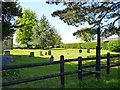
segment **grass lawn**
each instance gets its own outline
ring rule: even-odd
[[[81,81],[78,80],[78,74],[74,74],[68,75],[65,76],[65,85],[64,87],[60,85],[60,77],[56,77],[48,79],[35,81],[26,83],[19,84],[3,87],[4,88],[118,88],[119,84],[118,86],[119,77],[118,79],[118,73],[120,70],[118,67],[115,67],[110,69],[111,70],[109,75],[106,74],[106,69],[102,69],[101,72],[101,79],[99,80],[98,81],[95,77],[95,75],[87,76],[88,77],[83,77],[83,80]],[[10,50],[11,55],[13,55],[13,59],[17,61],[13,62],[10,62],[10,65],[17,65],[34,63],[47,62],[49,61],[50,55],[45,55],[45,51],[46,52],[49,50],[31,49],[13,49],[15,50]],[[60,72],[60,65],[58,64],[54,65],[52,65],[37,67],[25,68],[19,69],[15,69],[15,71],[18,75],[16,80],[19,79],[31,78],[34,77],[48,75],[58,73]],[[80,49],[69,49],[57,48],[53,48],[55,49],[51,49],[52,53],[52,54],[54,57],[54,61],[56,61],[60,60],[60,55],[64,55],[64,58],[67,59],[74,59],[80,57],[78,56],[82,56],[82,58],[93,56],[95,56],[96,51],[91,49],[90,52],[91,53],[86,53],[86,49],[82,49],[83,52],[80,55],[78,51]],[[65,72],[69,71],[73,71],[77,70],[78,66],[77,62],[78,61],[74,62],[65,63]],[[6,76],[3,76],[3,82],[9,81],[13,81],[12,76],[15,76],[13,75],[12,75],[8,77],[8,75],[3,73]],[[85,61],[84,60],[83,65],[95,64],[95,60],[91,60],[93,61]],[[101,55],[105,55],[110,51],[105,50],[101,50]],[[35,57],[29,57],[30,53],[30,52],[34,52]],[[105,64],[106,66],[106,59],[102,59],[101,62],[101,64]],[[95,67],[93,68],[88,68],[84,70],[91,70],[95,71]],[[41,50],[42,51],[44,56],[40,56],[39,54]],[[119,59],[120,58],[115,58],[116,63]],[[118,53],[112,52],[109,53],[112,54],[116,54]],[[14,71],[14,70],[11,70],[11,72]],[[113,58],[110,60],[114,60]]]

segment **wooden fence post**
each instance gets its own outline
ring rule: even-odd
[[[81,80],[82,80],[82,61],[82,57],[78,57],[78,71],[80,71],[81,69],[81,72],[78,72],[78,79]]]
[[[111,73],[110,72],[110,53],[107,53],[107,74]]]
[[[60,57],[60,73],[63,74],[64,72],[64,56],[62,54]],[[61,85],[64,85],[64,75],[61,75],[60,79],[61,77]]]

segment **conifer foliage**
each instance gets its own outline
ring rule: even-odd
[[[120,36],[120,26],[116,26],[115,23],[117,23],[120,18],[120,12],[119,7],[120,9],[120,2],[118,1],[112,2],[108,1],[110,2],[83,2],[85,1],[78,2],[77,0],[73,2],[65,2],[65,0],[63,0],[63,5],[64,5],[67,7],[63,10],[58,10],[53,12],[52,15],[54,17],[58,16],[61,20],[69,25],[72,25],[77,27],[81,25],[83,25],[87,23],[91,26],[91,27],[84,30],[78,30],[78,32],[82,32],[86,31],[90,33],[96,33],[98,28],[100,28],[101,32],[101,35],[105,37],[108,37],[114,34],[116,34]],[[61,4],[61,0],[49,0],[45,3],[51,4],[55,4],[54,3],[58,5],[60,2]]]

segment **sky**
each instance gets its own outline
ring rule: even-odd
[[[24,0],[19,0],[20,2],[20,4],[23,10],[29,8],[33,11],[35,11],[38,19],[40,19],[43,14],[47,17],[48,21],[52,24],[50,25],[53,26],[57,29],[58,34],[61,36],[63,44],[64,43],[79,43],[82,41],[78,38],[77,40],[75,36],[73,36],[73,33],[77,31],[78,30],[79,30],[84,27],[89,27],[89,25],[87,24],[84,26],[77,27],[69,25],[68,26],[66,22],[65,24],[61,19],[60,21],[59,17],[53,17],[51,16],[52,12],[56,11],[57,10],[62,10],[66,8],[66,6],[63,6],[63,4],[56,5],[52,4],[53,5],[47,4],[44,2],[43,1],[45,0],[39,0],[41,1],[35,0],[26,0],[22,1]],[[15,41],[16,37],[16,33],[14,36],[13,43],[16,44],[17,44]]]

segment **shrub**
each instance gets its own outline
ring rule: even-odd
[[[111,51],[120,52],[120,41],[112,41],[108,42],[108,49]]]
[[[84,43],[76,43],[64,44],[63,47],[65,48],[78,49],[87,49],[87,48],[91,49],[95,49],[97,44],[96,42],[88,42]]]

